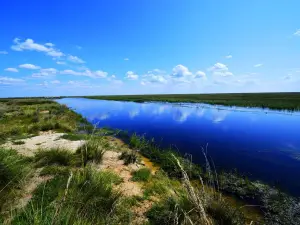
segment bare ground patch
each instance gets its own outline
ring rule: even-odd
[[[33,156],[35,152],[39,149],[44,149],[59,148],[68,149],[71,151],[75,152],[78,147],[82,145],[85,142],[81,140],[77,141],[73,141],[60,138],[65,134],[63,133],[58,133],[50,131],[46,132],[42,132],[37,136],[36,136],[30,138],[22,139],[18,140],[24,142],[24,144],[19,144],[17,145],[10,141],[4,144],[3,147],[8,148],[12,148],[16,150],[21,154],[27,156]]]

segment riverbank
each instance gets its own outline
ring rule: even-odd
[[[152,95],[131,95],[99,96],[84,96],[85,98],[94,99],[108,100],[123,101],[144,102],[148,101],[167,102],[173,103],[176,102],[201,103],[216,105],[232,106],[253,107],[266,108],[280,110],[285,110],[300,111],[300,93],[237,93],[227,94],[223,94],[166,94],[162,95],[158,94]]]
[[[2,144],[0,154],[1,176],[0,191],[2,221],[13,224],[36,224],[55,223],[73,224],[77,222],[87,224],[151,224],[174,224],[177,220],[179,225],[188,220],[202,224],[251,224],[259,224],[272,222],[284,224],[288,221],[298,223],[300,218],[297,212],[297,200],[260,183],[250,181],[235,174],[224,173],[216,174],[214,170],[200,167],[191,163],[172,151],[162,150],[156,144],[136,135],[128,136],[126,132],[103,129],[94,129],[86,120],[63,105],[47,100],[27,99],[1,102],[0,111],[1,131],[0,135]],[[256,201],[261,206],[238,206],[231,203],[222,193],[226,192],[248,201]],[[247,207],[262,208],[263,218],[247,214]],[[139,154],[146,156],[148,160],[143,159]]]

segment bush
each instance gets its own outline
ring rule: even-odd
[[[132,180],[135,181],[148,181],[150,179],[151,175],[151,170],[148,168],[142,168],[138,170],[133,172],[132,175],[133,175]]]

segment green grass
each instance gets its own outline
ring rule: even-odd
[[[22,136],[25,137],[32,135],[38,134],[39,131],[44,131],[53,130],[61,132],[73,132],[82,129],[92,126],[81,116],[72,111],[65,106],[51,100],[43,99],[0,99],[0,142],[4,142],[9,138],[13,138]]]
[[[92,138],[92,139],[87,140],[84,144],[77,149],[76,154],[80,155],[81,157],[83,166],[86,166],[89,161],[95,162],[96,163],[100,163],[102,160],[104,154],[108,147],[108,142],[107,142],[103,139]]]
[[[30,159],[19,155],[15,150],[10,149],[6,149],[0,148],[0,202],[3,204],[0,204],[0,211],[4,203],[15,198],[16,192],[29,177],[32,172],[32,167],[30,163]]]
[[[141,168],[137,170],[132,173],[132,181],[144,181],[144,182],[149,180],[151,176],[151,171],[150,169],[145,167],[146,168]]]
[[[134,95],[100,96],[86,96],[84,98],[122,101],[146,102],[149,101],[172,102],[181,102],[200,103],[204,103],[218,105],[234,106],[257,107],[274,109],[285,110],[283,109],[292,110],[300,110],[300,93],[290,93],[239,93],[217,94],[184,94],[146,95]]]
[[[118,192],[113,189],[113,185],[117,185],[123,180],[115,174],[108,172],[98,172],[88,167],[83,170],[77,170],[71,175],[59,175],[45,184],[41,184],[35,192],[32,199],[26,207],[14,217],[12,224],[91,224],[130,224],[131,214],[127,207],[128,201]]]
[[[75,134],[70,133],[66,134],[65,134],[60,137],[62,139],[70,140],[71,141],[75,141],[82,140],[86,139],[86,135],[79,134]]]
[[[47,150],[41,149],[36,153],[34,158],[36,162],[36,165],[40,167],[45,166],[53,165],[64,166],[71,166],[73,162],[74,158],[74,154],[71,153],[70,150],[64,149],[55,148],[53,149]]]

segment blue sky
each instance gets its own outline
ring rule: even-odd
[[[25,96],[88,95],[121,94],[182,93],[249,92],[300,91],[300,2],[296,0],[281,1],[261,0],[244,1],[236,0],[185,0],[109,0],[89,1],[77,0],[27,1],[7,0],[1,2],[0,25],[1,30],[0,41],[0,97]]]

